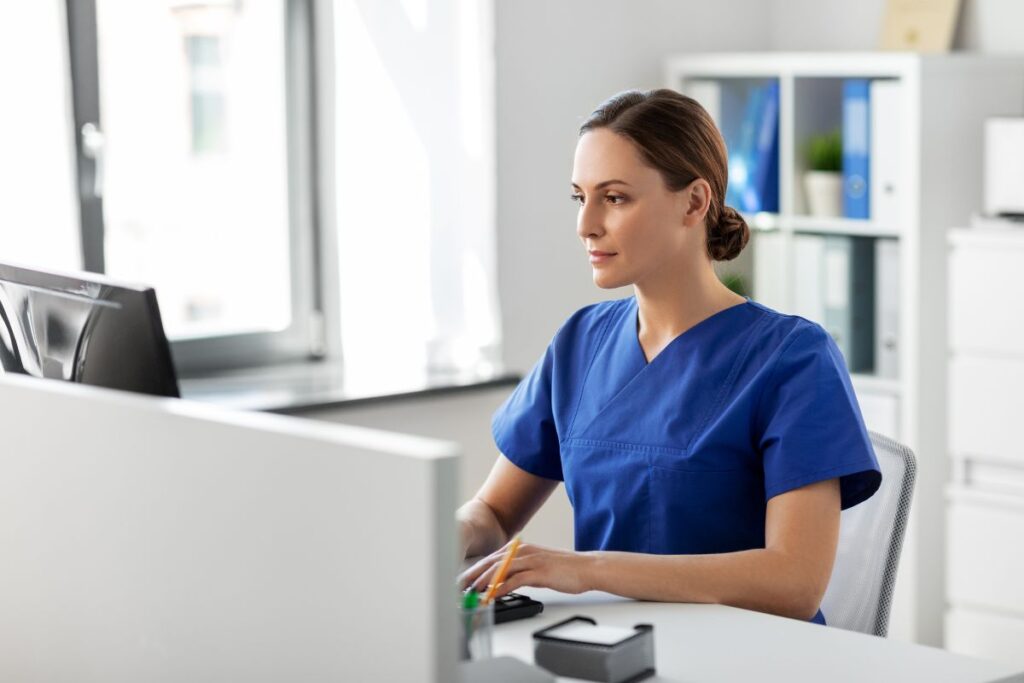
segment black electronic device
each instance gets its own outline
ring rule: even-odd
[[[515,593],[510,593],[494,600],[494,623],[498,624],[534,616],[543,611],[543,604],[524,595]]]
[[[179,388],[168,341],[165,335],[154,290],[150,287],[130,285],[89,273],[61,274],[0,263],[0,373],[15,373],[161,396],[179,397]]]

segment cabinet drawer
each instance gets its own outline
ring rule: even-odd
[[[947,559],[947,593],[951,606],[994,610],[1004,615],[1024,617],[1024,499],[1012,496],[985,495],[962,491],[953,491],[950,496]]]
[[[958,245],[951,251],[949,265],[950,344],[954,350],[969,350],[1020,353],[1024,356],[1024,308],[1019,301],[1019,278],[1024,269],[1024,249],[1012,246],[998,248],[979,245]]]
[[[1021,407],[1024,402],[1024,359],[996,358],[982,358],[959,354],[950,360],[949,391],[950,449],[956,456],[988,456],[1004,461],[1024,463],[1024,438],[1020,429]]]
[[[954,653],[1004,662],[1016,666],[1024,667],[1024,650],[1021,646],[1024,641],[1024,620],[984,611],[960,608],[953,608],[947,612],[945,620],[945,647]]]

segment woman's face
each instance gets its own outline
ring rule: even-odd
[[[637,148],[629,139],[605,128],[599,128],[586,133],[577,141],[572,178],[573,199],[580,204],[577,223],[577,233],[589,254],[595,284],[605,289],[640,283],[671,270],[678,271],[686,261],[685,255],[703,247],[703,213],[697,220],[699,229],[693,229],[692,194],[695,183],[677,192],[670,191],[659,172],[644,163]]]

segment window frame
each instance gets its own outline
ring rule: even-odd
[[[323,102],[333,91],[319,92],[326,80],[318,74],[330,51],[320,44],[326,34],[317,25],[330,25],[329,0],[284,0],[287,177],[291,296],[291,325],[282,331],[243,333],[170,341],[177,372],[182,377],[209,375],[228,370],[271,364],[319,360],[340,354],[340,348],[327,340],[340,338],[340,330],[328,329],[337,326],[337,316],[325,314],[330,310],[323,285],[330,276],[333,261],[323,253],[326,229],[333,221],[324,210],[333,204],[320,196],[322,191],[330,192],[328,165],[332,160],[323,158],[324,143],[331,143],[329,110]],[[89,124],[102,131],[100,104],[96,0],[66,0],[72,102],[83,269],[101,274],[105,271],[102,191],[96,193],[100,160],[91,152],[82,133]]]

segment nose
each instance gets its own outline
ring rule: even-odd
[[[577,219],[577,234],[581,240],[585,242],[590,238],[598,238],[604,234],[603,217],[599,206],[587,203],[580,206]]]

